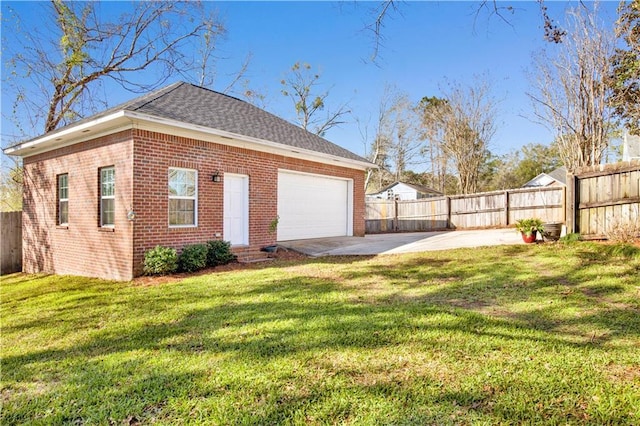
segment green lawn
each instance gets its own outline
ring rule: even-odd
[[[498,247],[367,258],[344,257],[263,263],[243,270],[215,273],[160,284],[120,283],[73,277],[18,275],[3,277],[1,288],[2,349],[1,424],[377,424],[640,424],[640,248],[580,243]]]

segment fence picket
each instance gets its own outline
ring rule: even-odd
[[[22,211],[15,211],[13,212],[0,212],[0,233],[1,237],[0,250],[0,275],[22,271]]]
[[[376,199],[366,201],[366,233],[424,231],[431,231],[449,229],[469,229],[507,227],[513,224],[518,220],[527,217],[538,217],[547,222],[565,222],[565,187],[553,187],[551,188],[525,188],[466,195],[458,195],[447,197],[437,197],[418,200],[400,201]],[[396,213],[394,217],[382,215],[383,208]],[[388,226],[391,221],[396,227]]]

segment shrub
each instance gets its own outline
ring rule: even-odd
[[[608,240],[618,243],[632,243],[638,238],[640,238],[640,224],[636,223],[632,218],[628,218],[625,220],[618,218],[613,218],[605,229],[604,233]]]
[[[214,267],[219,265],[223,265],[235,260],[236,256],[231,252],[231,245],[229,242],[220,240],[213,240],[207,242],[208,251],[207,256],[207,265]]]
[[[203,244],[195,244],[193,245],[188,245],[184,247],[178,259],[179,270],[186,272],[193,272],[203,268],[207,265],[207,245]]]
[[[176,250],[170,247],[156,246],[156,247],[145,252],[144,259],[144,273],[148,275],[163,275],[172,273],[176,271],[178,267],[178,258]]]

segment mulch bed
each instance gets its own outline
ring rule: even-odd
[[[279,262],[303,260],[309,257],[301,253],[281,248],[274,253],[269,253],[267,259],[255,262],[234,262],[224,265],[206,268],[193,273],[179,273],[163,276],[142,276],[134,278],[133,285],[145,287],[180,281],[189,277],[205,275],[237,270],[254,269],[261,268],[274,265],[274,262]]]

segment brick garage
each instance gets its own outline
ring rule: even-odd
[[[275,244],[278,235],[269,231],[269,225],[278,215],[278,173],[285,171],[335,179],[349,184],[349,227],[344,234],[364,236],[364,172],[371,164],[354,154],[242,101],[185,83],[178,83],[51,133],[8,149],[7,153],[24,158],[23,252],[23,270],[28,273],[43,272],[128,280],[141,273],[144,252],[157,245],[171,246],[179,250],[187,244],[199,243],[218,238],[226,239],[231,225],[226,225],[225,180],[240,176],[247,182],[247,236],[245,243],[233,245],[233,250],[241,256],[256,256],[262,246]],[[178,199],[170,200],[171,170],[183,171],[188,178],[195,176],[195,199],[189,192],[185,205]],[[102,174],[106,170],[112,170],[116,178],[107,182]],[[169,223],[176,218],[186,218],[186,224],[178,226]],[[216,174],[219,181],[211,181]],[[177,177],[176,185],[183,185]]]

